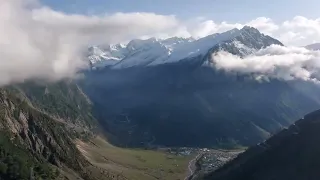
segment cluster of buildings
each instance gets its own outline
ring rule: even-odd
[[[234,152],[222,151],[214,150],[202,149],[203,155],[199,161],[199,163],[201,171],[206,172],[211,172],[217,169],[222,166],[227,162],[232,159],[236,157],[240,152]]]

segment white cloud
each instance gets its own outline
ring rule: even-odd
[[[110,15],[96,16],[74,15],[69,15],[59,12],[52,11],[51,9],[45,8],[33,10],[33,18],[38,21],[42,23],[57,29],[66,31],[69,33],[76,33],[84,36],[89,38],[87,39],[94,42],[99,41],[106,43],[114,43],[125,40],[134,38],[142,35],[160,33],[169,31],[178,28],[179,26],[177,19],[173,16],[167,16],[159,15],[151,13],[117,13]]]
[[[261,77],[261,75],[272,78],[276,78],[286,80],[299,79],[309,81],[319,82],[320,72],[320,51],[314,51],[308,50],[304,48],[294,47],[285,47],[276,45],[272,45],[255,53],[244,58],[241,58],[238,56],[233,55],[227,52],[219,52],[213,56],[213,61],[217,69],[222,69],[228,72],[233,72],[245,74],[254,74]]]
[[[82,52],[90,43],[97,42],[111,43],[129,39],[148,34],[154,34],[172,31],[180,27],[178,20],[173,16],[166,16],[149,13],[118,13],[110,15],[98,16],[70,15],[55,11],[46,7],[41,7],[35,0],[0,0],[0,85],[5,85],[14,82],[21,82],[28,79],[35,78],[39,78],[49,80],[55,80],[67,77],[72,77],[80,69],[87,66],[87,61],[83,59]]]
[[[247,23],[246,24],[246,25],[254,27],[258,29],[266,34],[271,35],[271,34],[279,29],[279,26],[274,23],[270,18],[263,17],[259,17],[259,18],[253,20]]]
[[[180,36],[185,37],[191,36],[198,37],[203,37],[210,34],[221,32],[235,28],[240,28],[246,25],[254,26],[265,33],[279,39],[285,43],[291,45],[303,45],[315,42],[320,42],[320,19],[308,19],[304,17],[298,16],[284,22],[276,23],[272,20],[268,18],[262,17],[246,22],[241,23],[217,22],[203,18],[196,18],[193,20],[183,21],[178,19],[172,15],[160,15],[152,13],[120,13],[101,15],[90,15],[69,14],[55,11],[47,7],[43,7],[37,0],[0,0],[0,81],[0,85],[5,85],[14,82],[21,82],[28,79],[35,78],[40,78],[48,80],[55,80],[67,77],[73,77],[79,69],[85,67],[87,63],[82,54],[87,46],[92,43],[113,43],[127,41],[134,38],[155,36],[162,37]]]
[[[297,45],[306,45],[311,43],[320,42],[320,18],[316,19],[308,19],[304,17],[300,16],[296,16],[291,20],[286,21],[281,24],[281,32],[278,32],[283,36],[284,36],[289,32],[293,32],[291,33],[295,34],[294,38],[288,40],[286,39],[283,40],[288,44]]]
[[[187,24],[187,30],[190,35],[196,38],[199,38],[204,37],[211,34],[224,32],[235,28],[241,28],[244,26],[238,23],[232,24],[225,22],[217,23],[212,20],[206,20],[204,21],[198,21],[194,22],[194,21]],[[202,20],[201,18],[200,20]]]

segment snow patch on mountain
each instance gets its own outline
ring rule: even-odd
[[[108,45],[104,46],[104,45],[97,46],[93,46],[89,47],[88,59],[95,68],[102,67],[110,66],[114,65],[124,58],[126,56],[124,56],[126,49],[125,50],[125,45],[119,44],[115,44],[117,45]]]
[[[156,65],[176,62],[181,60],[195,57],[199,56],[203,56],[215,45],[219,43],[235,37],[239,34],[240,30],[238,29],[233,29],[231,30],[223,33],[219,33],[208,36],[186,44],[183,45],[185,46],[179,46],[179,48],[177,48],[171,53],[169,57],[160,59],[160,60],[152,62],[150,65]]]
[[[127,46],[128,54],[126,54],[126,57],[122,59],[123,60],[112,67],[114,69],[119,69],[142,65],[146,66],[155,61],[161,61],[168,59],[174,50],[194,41],[194,39],[190,38],[185,38],[173,37],[171,38],[162,40],[162,39],[151,38],[146,40],[133,40],[129,42]]]
[[[232,41],[232,43],[234,46],[235,47],[240,51],[241,56],[252,54],[257,51],[257,49],[251,48],[243,44],[242,42],[235,40],[236,41]]]
[[[129,67],[141,65],[146,65],[153,61],[154,60],[163,56],[168,56],[169,52],[170,54],[170,49],[165,46],[158,40],[154,38],[146,40],[135,40],[134,42],[130,42],[126,48],[130,51],[129,52],[125,58],[120,62],[111,68],[118,69],[127,68]]]

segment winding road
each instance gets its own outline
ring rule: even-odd
[[[185,180],[189,180],[189,178],[193,175],[195,170],[196,170],[196,166],[195,164],[198,159],[202,154],[203,153],[199,153],[196,157],[189,161],[188,169],[189,173],[184,179]]]

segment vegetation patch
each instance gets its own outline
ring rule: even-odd
[[[187,173],[187,169],[188,163],[192,158],[191,156],[178,156],[174,155],[161,151],[157,151],[137,149],[128,149],[116,147],[110,144],[105,140],[100,137],[97,137],[88,143],[84,143],[83,141],[77,141],[77,145],[81,152],[95,165],[118,174],[121,174],[128,179],[137,180],[142,180],[163,179],[170,180],[183,179]]]

